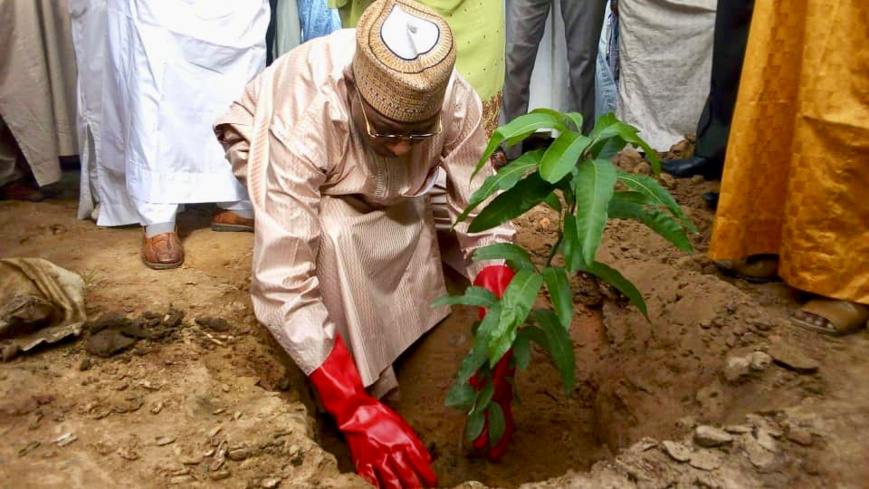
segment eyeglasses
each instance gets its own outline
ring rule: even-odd
[[[386,142],[399,141],[418,141],[428,139],[442,132],[441,116],[438,117],[438,124],[436,132],[424,133],[394,134],[384,134],[378,133],[373,130],[366,113],[365,104],[357,90],[357,94],[365,123],[368,136],[374,139]]]

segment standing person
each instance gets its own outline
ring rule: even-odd
[[[29,200],[40,200],[46,196],[39,188],[57,182],[61,176],[60,156],[71,156],[77,153],[75,130],[75,58],[71,44],[69,12],[66,0],[0,1],[0,101],[0,199]]]
[[[306,42],[315,38],[324,36],[342,28],[341,20],[337,11],[333,9],[328,8],[326,0],[298,0],[298,5],[301,30],[301,42]]]
[[[347,29],[308,42],[281,58],[248,86],[242,98],[214,125],[236,175],[247,184],[256,213],[256,232],[251,293],[255,312],[318,390],[324,405],[347,438],[359,474],[386,487],[435,485],[428,454],[408,424],[377,399],[398,387],[392,364],[402,352],[450,313],[448,308],[430,309],[431,301],[445,293],[435,213],[448,214],[443,230],[447,230],[492,168],[488,165],[472,183],[470,177],[487,143],[482,104],[469,84],[453,69],[457,47],[447,22],[432,10],[411,0],[378,0],[365,11],[355,30]],[[512,278],[512,271],[501,263],[470,263],[470,255],[481,246],[512,241],[515,232],[510,224],[472,235],[464,222],[456,227],[461,260],[451,264],[481,286],[500,294]],[[430,195],[440,173],[445,173],[447,197],[440,212]]]
[[[583,131],[588,132],[594,126],[595,104],[595,74],[598,49],[607,0],[561,0],[561,9],[566,31],[570,86],[571,95],[568,110],[578,112],[583,116]],[[506,56],[506,74],[510,81],[504,94],[504,112],[508,121],[526,113],[528,109],[531,76],[533,71],[538,49],[553,0],[513,0],[509,17],[511,21],[511,39],[507,39]]]
[[[178,268],[184,260],[184,250],[176,232],[175,218],[185,203],[216,203],[220,206],[212,219],[212,229],[219,231],[253,231],[253,213],[244,187],[238,183],[225,163],[220,145],[214,140],[209,123],[228,107],[247,82],[261,70],[265,62],[265,36],[269,18],[269,0],[236,1],[192,0],[180,3],[170,0],[108,0],[106,6],[107,42],[103,75],[100,146],[92,187],[100,204],[97,224],[107,226],[138,224],[144,227],[141,254],[143,262],[152,269]],[[86,63],[98,61],[85,52]]]
[[[869,53],[864,49],[869,41],[865,21],[869,16],[869,6],[862,0],[797,0],[784,3],[773,0],[756,0],[722,181],[720,198],[709,256],[731,273],[756,281],[780,276],[788,285],[817,296],[795,312],[792,320],[800,326],[831,335],[847,334],[864,327],[869,316],[869,190],[869,124],[867,94],[869,90]]]
[[[718,0],[715,23],[710,91],[696,130],[696,144],[694,156],[690,158],[666,161],[662,163],[662,170],[678,178],[688,178],[699,175],[709,178],[720,178],[723,169],[730,130],[730,126],[735,108],[755,0]],[[717,202],[717,195],[706,194],[703,198],[714,206]]]

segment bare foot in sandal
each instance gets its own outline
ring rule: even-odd
[[[811,300],[799,309],[792,312],[792,320],[796,325],[812,331],[835,336],[841,336],[853,333],[866,326],[869,319],[869,306],[843,300],[823,299],[819,298]]]

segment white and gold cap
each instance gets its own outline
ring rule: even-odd
[[[431,9],[411,0],[378,0],[367,8],[358,22],[356,36],[357,50],[353,62],[353,71],[357,88],[367,103],[387,118],[401,122],[418,122],[428,120],[437,115],[441,109],[445,92],[455,64],[456,50],[452,33],[446,21]]]

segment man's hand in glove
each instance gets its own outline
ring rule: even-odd
[[[366,393],[354,361],[340,336],[336,335],[333,349],[326,361],[309,376],[318,391],[322,402],[329,414],[333,416],[347,440],[358,474],[381,489],[414,488],[437,485],[437,477],[430,466],[431,459],[430,455],[408,424],[396,413],[376,399]]]

